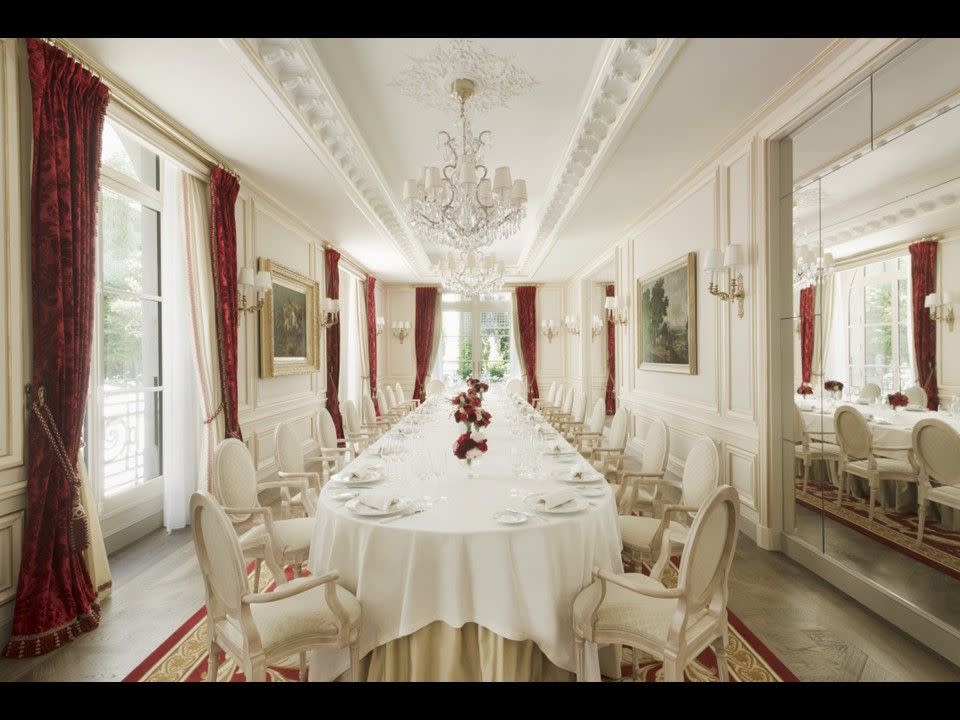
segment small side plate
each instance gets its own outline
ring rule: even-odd
[[[330,493],[329,497],[334,500],[339,501],[345,501],[353,499],[359,495],[359,491],[353,490],[341,490]]]
[[[522,514],[510,511],[502,511],[494,513],[493,517],[499,524],[508,525],[516,525],[526,523],[529,518]]]

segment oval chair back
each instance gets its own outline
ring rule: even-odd
[[[586,415],[586,399],[584,394],[578,390],[575,392],[573,404],[571,412],[571,417],[574,422],[582,423],[585,419]]]
[[[709,496],[719,486],[720,468],[719,455],[715,444],[709,437],[702,437],[696,441],[685,461],[682,479],[681,505],[700,508]]]
[[[872,402],[881,396],[881,387],[875,383],[867,383],[860,392],[858,399],[867,402]]]
[[[344,425],[344,430],[346,434],[353,436],[359,435],[362,431],[360,419],[355,403],[351,400],[345,400],[339,403],[341,415]]]
[[[304,473],[304,464],[301,440],[289,422],[282,422],[277,425],[275,432],[275,460],[278,468],[281,472],[296,473]]]
[[[585,431],[589,433],[602,433],[605,418],[605,402],[603,398],[599,398],[595,403],[586,424]]]
[[[616,412],[612,421],[606,443],[608,447],[624,450],[626,444],[627,436],[627,409],[622,405]]]
[[[569,415],[571,412],[574,400],[575,389],[572,384],[567,389],[563,397],[563,401],[560,410],[561,414],[565,415]]]
[[[872,453],[872,437],[868,423],[861,413],[852,407],[848,406],[841,406],[835,411],[834,418],[835,429],[837,440],[842,452],[847,459],[856,460],[867,459]]]
[[[368,425],[373,425],[377,422],[376,408],[372,398],[368,395],[364,395],[362,399],[362,418],[364,423]]]
[[[914,453],[921,470],[921,476],[926,478],[928,483],[931,478],[944,485],[960,486],[960,433],[947,423],[938,419],[925,419],[915,425],[913,431],[913,443]]]
[[[669,431],[663,419],[657,418],[650,425],[646,434],[641,461],[641,472],[652,474],[661,474],[665,472],[669,456]]]
[[[402,404],[406,402],[405,394],[401,385],[398,381],[394,386],[397,403]]]
[[[392,411],[397,408],[398,402],[394,390],[389,386],[387,386],[384,391],[386,396],[388,408],[391,412]]]
[[[426,396],[429,398],[440,395],[443,391],[444,387],[443,381],[436,379],[428,381],[426,388]]]
[[[907,398],[910,405],[912,406],[927,407],[928,399],[926,391],[922,387],[915,385],[908,388],[903,391]]]
[[[213,495],[222,507],[245,508],[254,508],[260,506],[257,490],[256,470],[250,452],[244,443],[235,438],[229,438],[220,442],[215,451],[214,470],[212,481]],[[236,526],[250,519],[250,515],[230,516],[230,521]]]
[[[195,550],[206,590],[208,615],[215,618],[223,614],[236,617],[241,610],[241,599],[249,592],[243,558],[236,533],[229,518],[213,497],[205,492],[194,492],[190,503],[191,531]]]
[[[558,385],[556,381],[552,381],[548,389],[545,399],[545,404],[553,404],[556,397],[556,394],[558,389]]]
[[[321,447],[327,449],[332,449],[337,447],[337,441],[336,428],[333,419],[329,412],[325,407],[321,407],[318,414],[318,428]]]

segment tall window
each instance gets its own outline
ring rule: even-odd
[[[86,425],[87,462],[101,512],[127,502],[129,491],[162,483],[162,410],[163,378],[161,356],[162,307],[160,237],[161,204],[159,156],[109,120],[104,125],[102,148],[101,189],[99,198],[94,342],[91,367],[90,397]]]
[[[473,298],[453,293],[443,293],[441,297],[442,309],[442,333],[436,366],[432,374],[450,384],[454,384],[472,376],[477,376],[488,382],[495,383],[507,379],[515,367],[512,337],[512,311],[510,293],[506,292]]]
[[[846,271],[844,280],[849,283],[847,310],[848,356],[848,381],[851,388],[861,388],[867,383],[876,383],[886,392],[898,391],[915,383],[912,355],[910,261],[908,255],[871,263]]]

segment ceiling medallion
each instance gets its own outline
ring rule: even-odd
[[[447,45],[438,46],[426,56],[411,59],[413,64],[397,76],[389,85],[398,88],[402,94],[432,108],[448,111],[460,111],[457,99],[450,94],[451,83],[458,78],[470,78],[475,83],[471,105],[478,112],[486,112],[495,108],[506,107],[511,99],[534,86],[538,82],[515,63],[512,58],[497,55],[468,39],[455,39]]]
[[[415,232],[423,238],[462,252],[478,250],[516,234],[526,213],[527,190],[525,180],[512,178],[509,166],[497,167],[492,176],[482,159],[483,148],[489,144],[490,132],[485,130],[474,137],[466,112],[466,103],[473,97],[476,85],[471,78],[458,78],[452,82],[451,91],[459,103],[459,138],[444,131],[439,132],[438,143],[443,167],[423,167],[419,178],[405,180],[403,188],[403,206],[406,218]]]

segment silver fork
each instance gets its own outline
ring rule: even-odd
[[[377,521],[381,524],[387,524],[403,518],[424,512],[426,508],[424,504],[421,503],[413,507],[414,508],[409,511]]]

